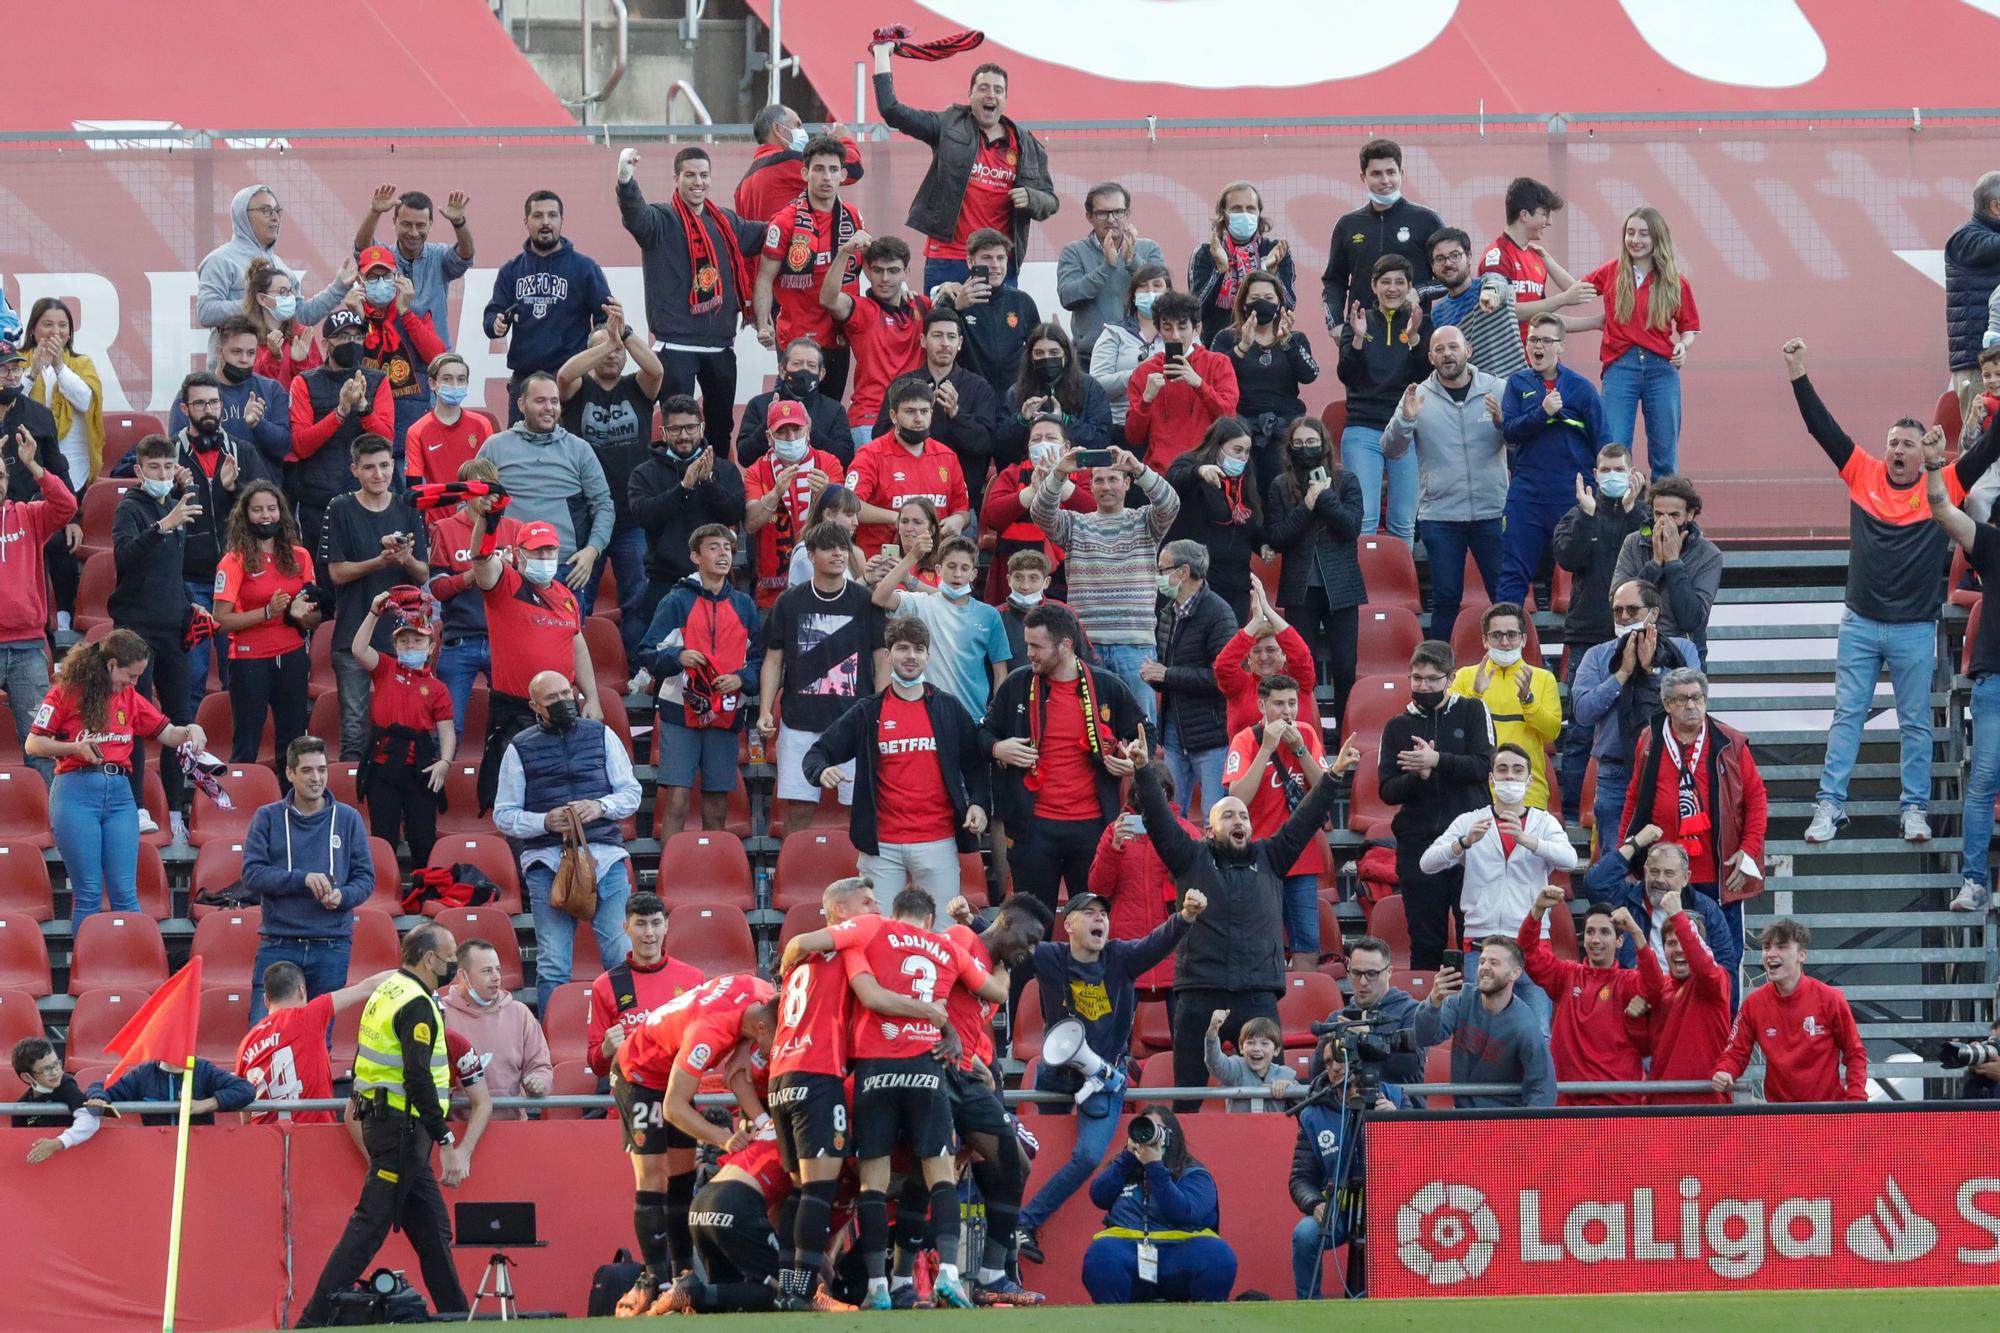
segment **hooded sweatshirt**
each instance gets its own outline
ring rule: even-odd
[[[603,305],[612,299],[604,273],[596,261],[578,253],[567,239],[561,239],[553,252],[543,255],[527,244],[497,272],[492,296],[484,310],[482,325],[489,337],[500,337],[495,323],[501,313],[511,311],[507,365],[517,378],[537,369],[551,374],[586,345],[595,319],[600,318]]]
[[[482,1004],[464,985],[452,985],[440,994],[448,1029],[465,1037],[474,1050],[489,1058],[484,1074],[489,1091],[496,1097],[523,1096],[522,1081],[527,1074],[539,1074],[546,1086],[554,1068],[546,1037],[532,1012],[503,987],[492,1004]],[[524,1109],[494,1109],[494,1119],[526,1120]]]
[[[602,466],[588,442],[559,425],[547,433],[530,431],[524,423],[489,437],[476,456],[494,463],[511,498],[509,516],[523,523],[546,521],[555,525],[560,538],[561,558],[565,560],[586,543],[601,554],[607,550],[613,528],[614,506]]]
[[[251,201],[260,191],[275,194],[268,186],[258,182],[238,191],[231,203],[232,238],[207,254],[198,269],[197,316],[201,325],[213,328],[242,311],[247,267],[254,259],[263,258],[290,277],[302,293],[305,285],[301,274],[274,252],[276,248],[260,245],[252,232],[248,209]],[[296,318],[301,325],[318,325],[345,297],[353,284],[338,279],[312,297],[300,297]]]
[[[242,887],[259,895],[262,909],[261,934],[267,938],[351,938],[353,911],[374,893],[375,877],[367,830],[357,809],[327,798],[317,812],[304,815],[289,798],[260,807],[254,814],[244,841]],[[309,873],[327,874],[340,894],[340,906],[332,911],[321,905],[305,882]]]
[[[49,610],[44,567],[44,544],[51,535],[63,527],[77,513],[77,501],[55,472],[45,469],[39,481],[42,499],[23,502],[0,496],[0,645],[43,638]]]

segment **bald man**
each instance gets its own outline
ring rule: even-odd
[[[1509,490],[1505,440],[1502,435],[1503,397],[1509,385],[1473,365],[1463,331],[1448,324],[1432,332],[1428,353],[1434,371],[1425,381],[1407,388],[1382,437],[1385,457],[1400,458],[1414,443],[1420,480],[1418,519],[1429,556],[1434,606],[1429,638],[1448,641],[1462,600],[1465,559],[1470,551],[1489,595],[1496,598],[1503,553],[1503,505]],[[1550,530],[1563,511],[1550,518]]]

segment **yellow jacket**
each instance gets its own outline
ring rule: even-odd
[[[1495,746],[1512,741],[1529,752],[1532,776],[1525,804],[1545,810],[1549,809],[1546,747],[1555,741],[1561,729],[1562,717],[1556,677],[1549,670],[1523,662],[1504,668],[1483,661],[1457,670],[1449,692],[1483,701],[1490,715]],[[1475,677],[1484,666],[1491,677],[1483,694],[1474,688]],[[1525,673],[1531,700],[1524,706],[1517,688]]]

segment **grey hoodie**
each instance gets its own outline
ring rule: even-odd
[[[566,560],[586,543],[601,554],[607,550],[613,526],[614,506],[602,466],[589,444],[560,425],[546,435],[529,431],[522,423],[488,438],[477,456],[495,464],[512,501],[507,515],[524,523],[544,520],[555,525],[560,537],[560,558]]]
[[[247,266],[262,256],[288,275],[304,291],[300,274],[271,249],[258,244],[251,227],[248,211],[251,199],[259,192],[276,193],[262,183],[247,186],[235,195],[231,204],[232,238],[206,255],[198,270],[197,315],[200,324],[213,329],[242,310]],[[317,325],[345,298],[352,284],[338,279],[311,298],[300,297],[296,318],[301,324]]]
[[[1400,458],[1415,439],[1420,473],[1419,521],[1473,521],[1501,517],[1509,485],[1505,443],[1499,423],[1491,416],[1486,399],[1490,393],[1497,402],[1505,386],[1499,378],[1473,367],[1471,386],[1462,403],[1454,400],[1435,372],[1417,387],[1421,399],[1415,422],[1405,419],[1399,402],[1382,436],[1383,452],[1388,458]]]

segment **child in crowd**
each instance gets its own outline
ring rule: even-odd
[[[1262,1016],[1245,1021],[1236,1041],[1237,1055],[1224,1055],[1219,1035],[1230,1011],[1223,1009],[1214,1012],[1204,1039],[1204,1054],[1209,1075],[1220,1087],[1244,1087],[1262,1085],[1269,1089],[1269,1096],[1227,1099],[1225,1110],[1232,1112],[1283,1110],[1285,1104],[1279,1091],[1281,1085],[1297,1082],[1295,1069],[1278,1059],[1282,1046],[1282,1032],[1276,1021]]]
[[[407,838],[413,864],[426,865],[435,842],[444,778],[457,748],[450,693],[431,669],[432,623],[417,603],[429,600],[412,588],[386,590],[375,599],[356,631],[351,650],[358,664],[370,674],[372,687],[370,727],[356,790],[368,809],[371,835],[395,845],[400,835]],[[385,658],[371,647],[379,618],[386,613],[399,616],[392,638],[393,658]]]

